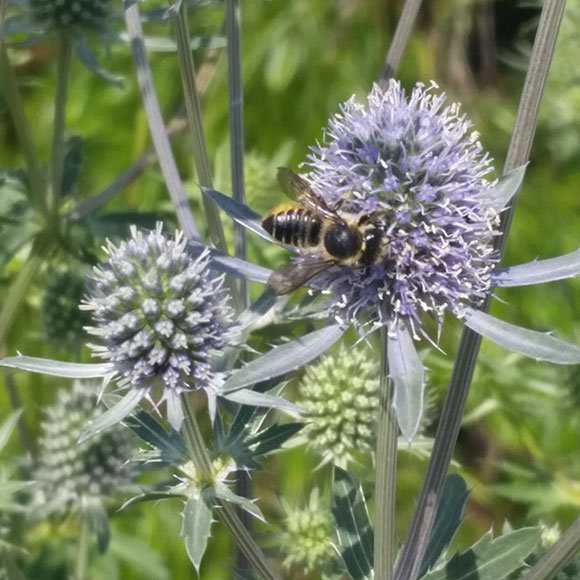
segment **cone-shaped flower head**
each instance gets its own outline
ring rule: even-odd
[[[297,402],[308,414],[309,423],[304,432],[304,436],[312,449],[321,454],[325,463],[330,461],[344,468],[359,453],[369,452],[373,448],[375,440],[375,428],[379,398],[379,363],[372,358],[368,348],[348,348],[341,344],[337,352],[326,356],[317,363],[308,367],[300,387],[300,397]]]
[[[382,306],[394,318],[402,319],[419,328],[422,313],[428,313],[441,323],[445,309],[459,314],[463,305],[480,303],[491,288],[491,273],[498,261],[491,244],[499,223],[497,213],[484,198],[489,183],[483,178],[490,170],[490,162],[458,105],[444,106],[445,94],[435,95],[421,84],[416,85],[408,99],[399,82],[391,81],[386,92],[375,86],[368,96],[366,107],[353,98],[342,106],[340,113],[331,119],[322,144],[312,148],[308,164],[312,170],[308,177],[315,191],[331,206],[341,201],[340,212],[368,214],[384,232],[385,257],[368,268],[344,267],[331,270],[316,280],[321,289],[331,288],[336,292],[331,304],[334,315],[344,320],[355,323],[362,313],[372,322],[381,323]]]
[[[111,0],[31,0],[31,7],[33,16],[36,21],[50,28],[73,30],[89,30],[102,31],[105,27],[111,11]]]
[[[315,574],[325,580],[343,577],[338,570],[336,554],[332,545],[334,538],[334,523],[330,510],[322,503],[318,489],[313,489],[308,505],[303,508],[293,508],[284,502],[286,514],[284,529],[279,535],[279,541],[282,551],[285,555],[283,566],[290,571],[300,570],[304,574]]]
[[[131,237],[117,246],[109,241],[106,248],[108,260],[94,271],[94,289],[83,307],[92,311],[95,326],[87,329],[102,340],[102,346],[91,345],[97,355],[111,362],[119,378],[119,385],[128,389],[137,389],[147,396],[157,384],[163,389],[160,401],[167,400],[169,418],[175,428],[179,427],[179,413],[173,414],[179,405],[179,394],[192,388],[209,388],[215,384],[216,376],[210,368],[210,356],[224,346],[231,314],[226,295],[222,292],[223,279],[215,277],[209,269],[207,251],[194,260],[186,251],[186,242],[181,232],[173,238],[164,237],[160,223],[154,231],[143,233],[132,227]]]
[[[36,476],[41,494],[46,499],[41,503],[51,503],[60,508],[73,505],[79,507],[87,497],[97,498],[107,496],[130,486],[135,473],[129,461],[132,453],[130,431],[121,425],[117,425],[79,444],[78,440],[88,423],[104,412],[97,406],[100,383],[90,382],[76,382],[72,389],[61,390],[55,403],[47,409],[41,427],[39,466]]]

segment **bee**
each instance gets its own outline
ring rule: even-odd
[[[282,244],[296,248],[306,256],[303,260],[293,263],[274,271],[269,277],[268,288],[275,295],[289,294],[303,285],[313,277],[336,265],[348,266],[352,268],[367,267],[384,259],[386,255],[386,235],[378,219],[382,212],[352,214],[340,211],[344,197],[332,208],[318,195],[312,189],[306,180],[289,169],[280,167],[277,174],[277,180],[283,192],[298,204],[283,204],[276,207],[263,219],[262,226],[274,239]]]

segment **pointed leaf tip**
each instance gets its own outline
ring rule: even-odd
[[[397,324],[393,332],[389,333],[387,341],[387,347],[390,377],[394,385],[394,406],[398,423],[402,433],[410,444],[419,427],[422,414],[425,384],[425,369],[419,357],[412,338],[407,328]]]
[[[485,193],[487,202],[498,212],[502,210],[517,193],[522,185],[526,170],[527,163],[514,169],[506,173],[498,180],[497,184]]]
[[[557,364],[580,364],[580,348],[572,344],[554,337],[549,334],[522,328],[500,320],[472,308],[466,308],[463,319],[467,326],[485,338],[508,350],[539,360],[543,360]]]

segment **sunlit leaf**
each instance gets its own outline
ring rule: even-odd
[[[247,206],[217,191],[203,187],[201,187],[202,192],[207,196],[231,218],[238,223],[268,241],[272,241],[271,237],[263,228],[261,224],[263,218]]]
[[[243,497],[237,495],[228,488],[227,485],[220,483],[216,483],[213,489],[214,496],[222,500],[236,505],[261,521],[265,523],[267,522],[258,506],[254,502],[247,498]]]
[[[423,411],[423,404],[425,384],[425,369],[419,357],[413,340],[408,330],[405,326],[397,324],[388,337],[387,341],[389,373],[394,385],[394,406],[398,423],[402,433],[410,443],[418,429]]]
[[[460,554],[455,554],[442,568],[429,572],[421,580],[502,580],[508,577],[512,572],[525,565],[524,559],[537,547],[541,534],[541,528],[523,528],[493,539],[490,532],[486,534],[468,550]]]
[[[245,278],[245,279],[265,284],[268,280],[272,271],[268,269],[234,257],[213,248],[209,248],[210,261],[210,265],[217,270],[238,278]],[[190,241],[188,244],[188,251],[192,256],[197,256],[206,250],[207,246],[198,242]]]
[[[212,518],[212,510],[208,505],[204,497],[200,496],[199,497],[191,496],[186,501],[182,514],[182,525],[180,535],[185,538],[185,545],[187,554],[198,574],[202,559],[207,547],[208,540],[211,532]]]
[[[185,499],[185,495],[172,492],[164,492],[153,491],[149,492],[146,492],[140,495],[132,497],[121,505],[118,511],[122,511],[132,506],[137,504],[151,502],[155,502],[167,499]]]
[[[520,188],[524,178],[527,166],[527,164],[516,168],[506,173],[500,178],[495,186],[489,190],[485,191],[486,202],[491,202],[491,206],[498,212],[504,208],[512,198],[516,195]]]
[[[519,327],[500,320],[482,312],[469,308],[465,308],[464,323],[474,331],[502,347],[537,360],[543,360],[559,364],[580,364],[580,349],[574,345],[547,334]]]
[[[302,366],[313,360],[325,352],[340,339],[347,328],[341,325],[330,325],[310,333],[298,339],[273,348],[267,353],[252,361],[237,371],[223,384],[223,393],[234,391],[273,378],[281,376]]]
[[[121,422],[127,417],[146,395],[146,390],[140,389],[130,389],[119,402],[99,416],[95,420],[91,421],[79,439],[79,443],[83,442],[98,433],[109,428],[114,425]]]
[[[500,287],[515,287],[550,282],[567,278],[571,278],[580,274],[580,250],[575,251],[555,258],[530,262],[525,264],[514,266],[499,270],[493,277],[494,285]]]
[[[234,391],[225,393],[223,397],[239,404],[257,407],[266,407],[272,409],[277,409],[288,413],[292,415],[300,416],[303,412],[298,406],[283,398],[258,392],[248,389],[243,388]]]
[[[335,521],[338,540],[338,550],[348,572],[353,580],[364,580],[372,578],[373,562],[373,534],[362,489],[345,470],[335,467],[332,511]]]
[[[93,378],[104,377],[111,374],[113,370],[113,365],[109,363],[94,364],[76,363],[72,363],[22,355],[14,357],[8,357],[4,359],[0,359],[0,366],[37,373],[68,378],[86,379]]]
[[[419,575],[421,577],[433,566],[439,557],[448,546],[463,520],[463,513],[469,493],[465,481],[458,474],[452,474],[447,477],[437,512],[435,521],[433,526]]]

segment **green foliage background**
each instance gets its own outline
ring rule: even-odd
[[[323,2],[246,1],[243,5],[243,56],[247,202],[261,214],[282,200],[273,178],[278,164],[297,169],[337,106],[354,94],[362,99],[379,75],[403,3],[380,0]],[[469,517],[456,542],[463,548],[492,526],[498,532],[507,520],[515,527],[540,520],[565,527],[577,516],[580,499],[580,370],[537,363],[504,352],[484,342],[456,455],[458,470],[473,488],[467,508]],[[425,3],[398,75],[406,87],[435,80],[451,101],[460,101],[495,160],[496,176],[500,173],[517,107],[540,6],[504,1],[439,0]],[[504,264],[517,264],[570,252],[580,246],[580,141],[577,122],[580,114],[578,4],[570,1],[546,93],[527,176],[521,193]],[[81,136],[85,149],[77,198],[88,198],[100,192],[150,148],[150,141],[128,46],[116,44],[98,53],[103,66],[123,79],[123,89],[106,84],[74,60],[67,113],[67,133]],[[185,578],[194,576],[179,536],[179,504],[163,503],[159,505],[140,504],[113,516],[113,543],[107,556],[92,559],[94,579]],[[501,290],[491,314],[518,325],[551,332],[580,344],[580,282],[573,280],[537,287]],[[203,97],[203,112],[216,189],[230,194],[226,60],[221,50],[197,50],[195,55]],[[55,47],[49,40],[33,48],[10,51],[36,141],[45,159],[49,156],[55,76]],[[314,470],[319,460],[296,448],[272,459],[255,480],[262,510],[275,521],[281,519],[280,494],[290,503],[306,503],[313,483],[324,480],[324,472]],[[77,355],[48,339],[42,324],[42,291],[54,272],[41,268],[2,351],[7,354],[24,353],[70,360]],[[34,563],[30,578],[63,579],[66,561],[74,554],[76,530],[63,524],[55,529],[43,523],[26,532],[26,546]],[[106,211],[151,211],[169,217],[173,212],[158,166],[153,165],[105,207]],[[425,351],[432,405],[428,430],[433,430],[449,377],[460,328],[449,319],[441,345],[446,354]],[[12,380],[25,407],[25,418],[34,435],[44,406],[54,400],[57,380],[35,375],[1,373],[0,383]],[[401,452],[398,501],[398,533],[404,538],[425,468],[425,461]],[[179,73],[174,52],[151,55],[156,84],[166,121],[176,114],[182,101]],[[202,579],[231,578],[231,540],[218,524],[202,569]],[[23,162],[6,107],[0,102],[0,163],[3,169],[17,169]],[[187,139],[181,133],[174,141],[174,150],[192,204],[199,219],[200,198]],[[216,2],[191,11],[191,28],[194,35],[218,35],[223,20],[223,6]],[[284,263],[286,253],[250,237],[249,259],[271,267]],[[26,258],[21,252],[0,273],[0,300]],[[0,390],[0,413],[6,418],[11,406],[3,386]],[[154,24],[146,26],[147,34],[170,35],[168,25]],[[4,459],[12,461],[21,449],[15,436]],[[275,527],[259,529],[267,543],[272,543]],[[131,566],[120,555],[133,553]]]

